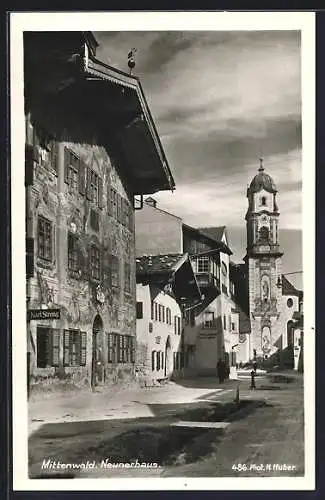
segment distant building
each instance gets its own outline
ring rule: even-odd
[[[144,202],[143,209],[136,213],[136,248],[137,256],[146,255],[156,255],[167,253],[189,254],[202,296],[201,302],[193,310],[185,312],[184,319],[184,376],[215,374],[217,362],[220,357],[224,360],[229,370],[231,364],[236,364],[233,349],[238,343],[238,339],[232,331],[232,316],[237,318],[238,312],[233,312],[235,305],[231,297],[230,280],[229,276],[231,251],[228,244],[226,227],[200,228],[195,228],[183,223],[182,219],[160,209],[154,199],[151,197]]]
[[[96,59],[97,42],[91,32],[24,32],[24,74],[26,133],[26,247],[28,360],[29,380],[33,387],[92,387],[132,380],[134,375],[136,315],[136,282],[134,216],[134,196],[174,188],[174,183],[139,80]]]
[[[273,180],[265,171],[262,164],[247,190],[248,208],[246,215],[247,235],[247,254],[245,259],[249,288],[249,312],[251,324],[251,329],[249,353],[249,358],[253,360],[254,356],[266,359],[293,344],[293,331],[292,327],[295,313],[299,312],[299,296],[302,296],[301,292],[295,289],[281,271],[281,258],[283,254],[280,248],[279,237],[279,223],[280,215],[277,200],[277,189]]]
[[[170,378],[177,378],[181,376],[185,365],[184,337],[183,322],[184,315],[192,311],[194,306],[201,301],[201,296],[188,255],[170,254],[154,256],[143,256],[137,259],[137,320],[136,331],[137,335],[136,354],[136,368],[138,377],[143,384],[150,385],[155,382]]]

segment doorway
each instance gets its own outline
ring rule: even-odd
[[[165,350],[165,354],[164,359],[165,357],[164,370],[164,375],[165,377],[169,377],[172,373],[173,369],[173,362],[171,345],[170,336],[168,336],[166,343]]]
[[[102,348],[103,342],[102,343],[103,326],[103,322],[100,315],[96,315],[93,325],[92,338],[92,359],[91,382],[91,386],[92,390],[95,390],[95,387],[103,383],[103,378],[104,364]]]

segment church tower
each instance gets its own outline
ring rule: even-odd
[[[265,358],[273,354],[278,348],[277,344],[282,334],[280,321],[282,289],[281,278],[281,258],[283,254],[280,250],[279,241],[279,212],[277,202],[277,190],[273,180],[265,171],[262,160],[257,174],[252,180],[247,190],[248,208],[246,215],[247,239],[247,252],[245,260],[248,269],[249,291],[249,309],[251,324],[250,347],[250,356],[251,360],[255,355]]]

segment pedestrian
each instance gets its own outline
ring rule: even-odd
[[[255,372],[256,374],[257,368],[257,363],[255,360],[253,363],[253,369]]]
[[[217,363],[217,374],[219,381],[219,383],[223,383],[224,379],[224,369],[223,362],[221,358],[220,357]]]
[[[253,390],[257,389],[256,388],[255,379],[256,373],[254,369],[251,372],[251,384],[250,388]]]

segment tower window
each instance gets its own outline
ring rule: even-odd
[[[263,196],[261,198],[261,205],[264,206],[266,205],[266,198],[267,197]]]
[[[264,241],[268,241],[269,239],[269,230],[266,226],[262,226],[259,231],[259,235],[261,240]]]
[[[287,301],[287,307],[289,308],[293,307],[293,302],[292,298],[289,298]]]

